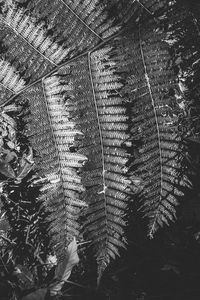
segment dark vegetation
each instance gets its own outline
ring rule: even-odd
[[[182,300],[198,300],[200,296],[199,280],[200,274],[200,156],[199,86],[200,62],[200,4],[196,1],[183,0],[165,1],[148,0],[140,1],[118,0],[88,1],[17,0],[13,1],[2,0],[0,4],[1,9],[0,26],[0,134],[0,187],[1,191],[0,216],[0,299],[10,300],[83,299],[119,300],[124,299],[147,300],[155,299]],[[76,241],[78,245],[79,264],[77,259]],[[62,287],[56,287],[63,281]]]

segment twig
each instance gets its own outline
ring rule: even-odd
[[[0,239],[1,238],[10,243],[11,244],[16,244],[16,242],[12,241],[6,237],[2,235],[0,235]]]

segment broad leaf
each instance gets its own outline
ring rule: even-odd
[[[58,264],[55,273],[56,280],[59,281],[59,282],[52,286],[51,285],[50,291],[51,295],[54,295],[59,294],[65,282],[67,282],[67,281],[71,274],[72,270],[75,265],[79,263],[79,258],[77,252],[77,245],[75,237],[72,242],[69,244],[63,261],[58,262]]]
[[[23,178],[26,177],[33,167],[34,162],[33,159],[33,152],[32,148],[29,147],[29,152],[28,154],[24,154],[21,159],[19,163],[19,167],[18,168],[16,177],[15,181],[16,183],[20,183]]]

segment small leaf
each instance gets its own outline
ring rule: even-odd
[[[0,133],[2,138],[6,137],[8,134],[5,124],[4,120],[2,121],[0,120],[2,122],[0,126]]]
[[[13,142],[17,141],[16,140],[16,130],[11,126],[9,125],[7,126],[8,130],[8,139]]]
[[[23,156],[20,161],[20,165],[18,170],[17,175],[16,181],[19,182],[21,182],[22,179],[28,175],[28,174],[31,170],[33,166],[34,161],[33,160],[33,152],[32,148],[29,148],[29,153],[27,155],[23,155]]]
[[[73,267],[79,262],[79,258],[77,252],[77,245],[75,237],[74,236],[74,240],[69,244],[66,255],[64,261],[59,262],[55,271],[56,279],[60,281],[59,282],[53,286],[52,286],[50,290],[50,294],[53,295],[59,294],[65,282],[67,282],[67,281],[71,274]]]
[[[55,266],[57,265],[57,259],[56,255],[49,255],[47,258],[47,262],[46,262],[49,269],[50,269]]]
[[[9,141],[8,140],[7,145],[10,149],[14,149],[15,147],[15,143],[11,141]]]
[[[0,161],[0,173],[6,177],[9,178],[15,178],[15,173],[13,169],[10,164],[3,161]]]
[[[4,162],[7,163],[11,162],[14,158],[17,158],[17,156],[15,152],[13,151],[11,151],[7,149],[2,149],[3,156],[4,158]]]
[[[13,118],[8,115],[7,114],[3,112],[2,115],[3,118],[5,122],[14,128],[16,127],[16,123]]]

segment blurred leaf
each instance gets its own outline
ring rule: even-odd
[[[8,163],[14,159],[15,158],[17,158],[17,156],[15,152],[13,151],[11,151],[7,149],[3,149],[2,152],[4,156],[4,162]]]
[[[21,182],[22,179],[27,176],[29,172],[30,172],[32,168],[34,163],[33,158],[33,151],[31,147],[29,147],[29,153],[27,155],[23,155],[19,163],[19,168],[17,174],[16,180],[17,182]]]
[[[51,295],[54,295],[59,294],[65,282],[67,282],[67,281],[71,274],[73,267],[79,262],[79,258],[77,252],[77,245],[75,237],[74,236],[74,240],[69,244],[66,255],[65,259],[59,262],[55,271],[55,275],[57,280],[59,280],[59,282],[53,286],[51,287],[50,291]]]
[[[187,137],[186,139],[187,141],[196,143],[200,144],[200,137]]]
[[[17,265],[15,268],[14,274],[16,275],[19,281],[21,289],[23,290],[25,289],[29,289],[33,287],[34,287],[34,281],[32,273],[25,267],[21,265]]]
[[[15,174],[14,170],[13,169],[10,164],[5,162],[6,161],[0,161],[0,173],[5,176],[5,177],[14,179],[16,177]]]
[[[21,108],[21,106],[16,106],[16,104],[12,104],[8,105],[3,108],[3,112],[14,112],[15,110],[15,112],[20,110]]]
[[[180,271],[177,266],[170,264],[166,264],[160,269],[163,271],[171,271],[177,274],[178,275],[180,275]]]
[[[5,122],[14,128],[15,126],[16,128],[16,123],[13,118],[8,115],[7,114],[3,112],[2,115],[3,118]]]
[[[14,149],[15,147],[15,143],[11,141],[9,141],[8,140],[7,145],[10,149]]]
[[[42,288],[40,289],[39,289],[27,295],[20,300],[45,300],[45,299],[47,292],[47,288]]]

